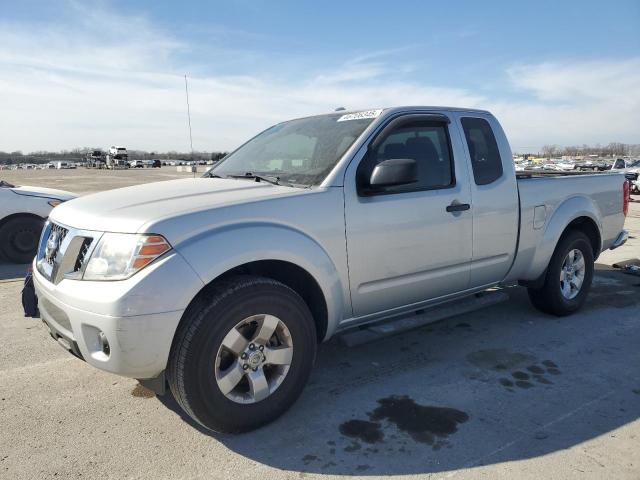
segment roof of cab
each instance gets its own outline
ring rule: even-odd
[[[468,112],[490,114],[490,112],[486,110],[471,108],[458,107],[438,106],[397,106],[395,107],[391,107],[383,108],[384,112],[406,111],[417,110],[424,111],[422,110],[433,111],[445,111]]]
[[[362,112],[366,112],[380,110],[381,114],[376,116],[377,117],[382,116],[382,114],[389,114],[412,111],[443,112],[462,112],[492,115],[490,111],[479,109],[458,107],[436,106],[397,106],[395,107],[369,108],[369,109],[336,110],[331,112],[327,112],[319,114],[310,115],[284,120],[280,123],[288,122],[287,121],[331,115],[344,115]]]

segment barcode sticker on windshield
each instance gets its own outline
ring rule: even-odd
[[[370,110],[353,113],[343,115],[336,121],[339,122],[353,120],[372,118],[376,118],[382,113],[382,109],[377,109],[375,110]]]

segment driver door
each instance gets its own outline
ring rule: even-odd
[[[351,162],[345,177],[345,215],[349,273],[354,318],[419,305],[440,297],[468,289],[472,244],[472,223],[470,190],[468,184],[468,175],[459,135],[449,133],[450,122],[432,119],[423,115],[407,115],[400,121],[394,120],[393,129],[386,128],[379,134],[385,137],[373,140],[362,160]],[[376,163],[393,158],[411,158],[417,162],[418,180],[413,184],[383,188],[373,193],[362,195],[362,182],[366,183]]]

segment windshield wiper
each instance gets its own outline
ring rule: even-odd
[[[275,185],[279,185],[280,177],[276,176],[268,176],[255,174],[251,172],[247,172],[243,175],[233,174],[229,174],[225,177],[230,178],[243,178],[254,179],[259,182],[260,181],[265,181],[271,184]]]

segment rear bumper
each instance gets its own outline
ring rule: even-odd
[[[629,235],[628,231],[624,230],[622,230],[616,238],[610,248],[612,250],[621,246],[627,241]]]

